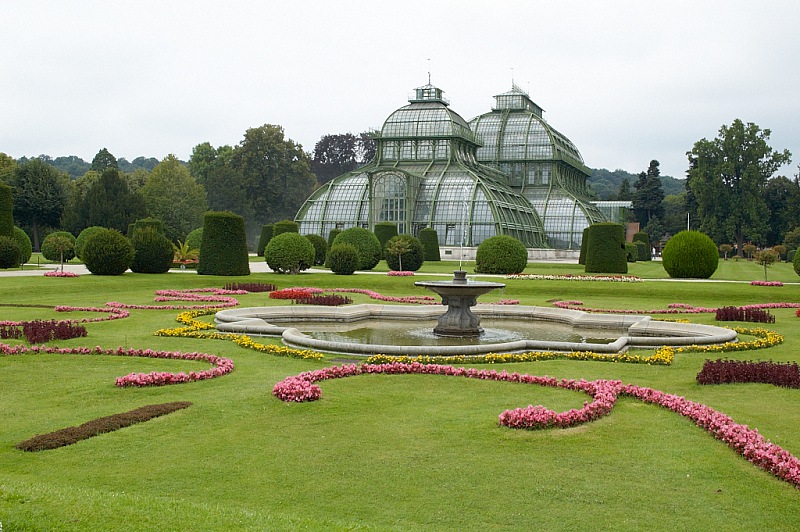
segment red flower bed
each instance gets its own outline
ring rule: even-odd
[[[769,361],[758,362],[726,360],[719,359],[715,361],[706,360],[701,370],[696,377],[698,383],[702,385],[736,383],[761,383],[790,388],[800,388],[800,368],[797,363],[776,363]]]
[[[739,321],[761,323],[775,323],[775,317],[767,311],[759,308],[755,308],[751,306],[743,307],[728,306],[726,307],[721,307],[716,310],[716,321]]]
[[[254,293],[259,292],[271,292],[277,289],[274,284],[255,282],[244,283],[232,282],[225,285],[224,289],[228,291],[244,291]]]
[[[309,298],[313,295],[314,291],[304,288],[285,288],[287,289],[278,290],[270,292],[269,297],[271,299],[280,299],[291,300]]]

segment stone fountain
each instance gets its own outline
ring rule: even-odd
[[[437,336],[460,337],[479,337],[484,330],[480,327],[480,318],[469,309],[477,304],[477,297],[496,289],[505,288],[505,283],[470,281],[466,278],[467,271],[455,270],[453,279],[448,281],[420,281],[413,283],[417,286],[423,287],[436,293],[442,297],[442,303],[447,306],[447,311],[438,318],[438,323],[433,331]]]

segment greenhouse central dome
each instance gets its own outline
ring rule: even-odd
[[[429,84],[418,88],[408,104],[389,115],[376,138],[376,156],[368,164],[332,180],[315,191],[298,211],[296,218],[302,234],[328,235],[332,229],[343,229],[356,226],[373,230],[376,223],[389,222],[397,224],[398,233],[417,235],[427,226],[436,230],[440,246],[478,246],[483,240],[496,235],[510,235],[531,248],[548,247],[542,222],[533,205],[519,192],[510,187],[508,175],[479,163],[476,154],[481,145],[478,135],[463,118],[451,109],[440,88]]]

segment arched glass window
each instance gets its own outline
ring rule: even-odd
[[[404,227],[405,219],[406,202],[405,193],[406,186],[404,177],[397,174],[387,173],[375,176],[373,183],[373,208],[376,215],[375,222],[398,222],[398,231],[402,232]]]

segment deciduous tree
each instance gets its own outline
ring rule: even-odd
[[[178,161],[174,155],[168,155],[151,173],[141,192],[150,216],[159,219],[164,223],[165,235],[172,242],[184,239],[189,232],[203,223],[203,216],[207,209],[205,189],[190,174],[188,169]]]

